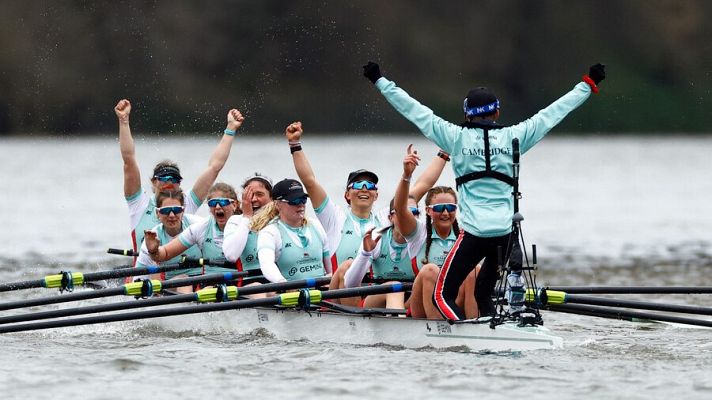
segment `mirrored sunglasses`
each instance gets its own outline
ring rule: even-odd
[[[363,189],[370,190],[377,190],[377,187],[375,183],[369,181],[363,180],[364,181],[359,181],[349,184],[348,188],[351,189],[359,190]]]
[[[168,216],[172,213],[176,215],[180,214],[184,212],[184,207],[182,206],[167,206],[165,207],[161,207],[157,209],[160,214]]]
[[[215,198],[208,200],[207,205],[212,208],[217,206],[218,205],[222,206],[220,207],[225,207],[232,203],[232,199],[226,198]]]
[[[434,204],[430,206],[429,207],[435,212],[441,213],[446,210],[450,213],[456,211],[458,207],[457,204],[451,203],[437,203],[439,204]]]
[[[161,182],[165,183],[170,182],[170,183],[179,184],[181,181],[182,180],[178,178],[170,175],[164,175],[166,176],[162,176],[154,177]]]
[[[290,200],[279,200],[293,206],[301,205],[306,204],[306,203],[308,199],[309,198],[306,196],[301,197]]]

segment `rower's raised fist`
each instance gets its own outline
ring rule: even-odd
[[[296,121],[287,126],[285,133],[286,137],[289,142],[296,142],[301,140],[301,136],[303,132],[302,125],[301,121]]]
[[[228,110],[227,118],[228,128],[234,130],[240,127],[245,119],[239,110],[235,109]]]
[[[131,105],[130,101],[126,99],[121,99],[117,104],[114,109],[117,116],[120,120],[127,120],[131,111]]]

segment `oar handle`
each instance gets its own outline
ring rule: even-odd
[[[128,256],[137,257],[138,253],[131,249],[125,249],[109,248],[107,251],[108,254],[113,254],[117,255]]]
[[[390,284],[371,286],[367,286],[323,291],[321,295],[322,300],[362,296],[378,294],[384,294],[408,291],[412,289],[412,283],[393,283],[395,284]]]
[[[197,267],[209,265],[214,266],[233,269],[235,268],[236,262],[234,262],[223,260],[214,260],[207,258],[196,258],[186,257],[179,263],[184,267]]]

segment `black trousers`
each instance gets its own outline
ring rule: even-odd
[[[465,319],[465,314],[455,303],[459,288],[467,276],[484,257],[485,260],[477,277],[475,287],[475,298],[478,305],[480,316],[494,315],[495,309],[492,297],[496,283],[500,277],[498,266],[498,249],[501,248],[503,263],[511,256],[510,267],[514,270],[521,270],[522,262],[522,254],[518,239],[518,235],[515,230],[511,234],[495,237],[480,237],[461,231],[456,242],[447,257],[439,273],[433,295],[433,302],[445,319],[458,320]]]

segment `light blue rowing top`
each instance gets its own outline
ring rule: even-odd
[[[380,253],[378,257],[372,259],[372,266],[373,278],[377,279],[410,280],[415,279],[415,273],[413,270],[413,261],[410,257],[407,243],[396,243],[393,239],[393,229],[392,228],[384,232],[380,245]]]
[[[408,95],[405,91],[397,87],[394,82],[382,77],[376,82],[376,86],[391,105],[422,132],[429,139],[442,149],[450,154],[452,167],[457,178],[470,173],[485,170],[484,139],[483,129],[477,128],[466,128],[449,122],[435,115],[433,111]],[[461,228],[467,232],[480,237],[491,237],[502,236],[511,232],[513,211],[512,187],[506,183],[492,178],[484,178],[467,182],[458,188],[458,220]],[[512,138],[518,138],[520,142],[520,150],[523,155],[538,142],[569,113],[583,103],[590,96],[591,88],[587,83],[580,82],[572,90],[532,117],[516,125],[502,128],[489,130],[489,141],[491,169],[512,177]]]
[[[282,242],[282,246],[279,257],[276,262],[283,277],[289,281],[325,276],[326,274],[323,261],[324,257],[328,257],[324,250],[318,231],[314,228],[313,224],[308,224],[304,227],[298,228],[294,228],[290,227],[278,220],[276,223],[280,233]],[[301,240],[301,244],[296,244],[288,233],[288,230],[296,233]],[[309,240],[301,229],[309,229],[312,240]]]

